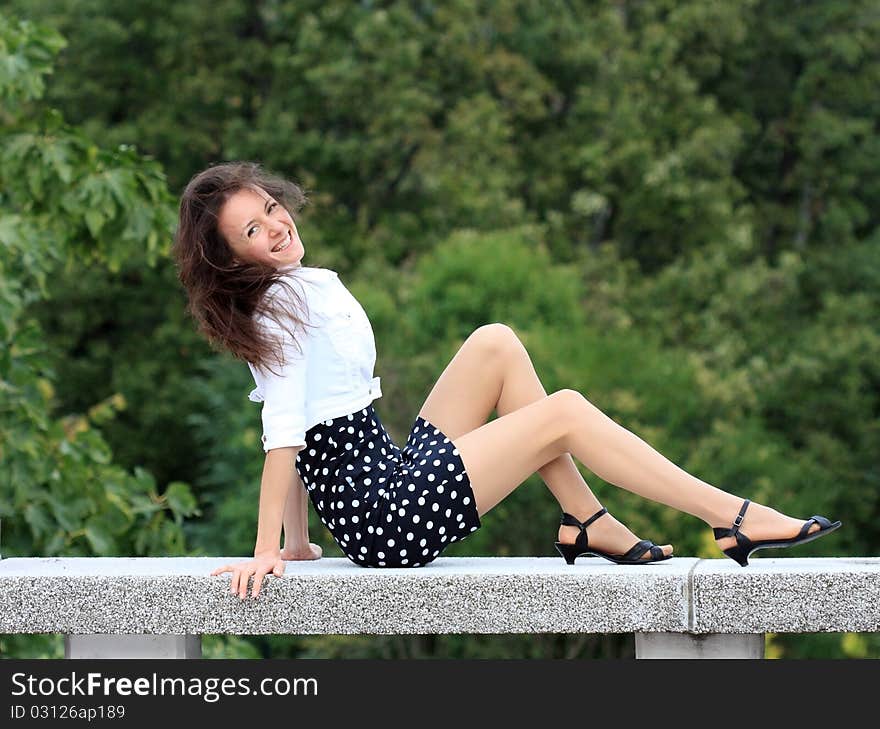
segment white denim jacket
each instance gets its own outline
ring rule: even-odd
[[[281,339],[285,360],[283,367],[274,362],[272,368],[281,374],[261,373],[248,361],[256,386],[248,396],[251,401],[262,402],[263,448],[266,452],[274,448],[305,445],[305,432],[317,423],[357,411],[381,396],[380,377],[373,377],[376,354],[374,334],[366,312],[341,281],[334,270],[296,265],[285,269],[285,281],[304,296],[308,310],[302,316],[314,327],[295,330],[302,355],[289,335],[268,317],[258,316],[256,322]],[[294,309],[283,287],[275,285],[266,294],[284,296],[283,305]]]

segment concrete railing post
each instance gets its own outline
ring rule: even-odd
[[[762,659],[764,655],[764,634],[703,634],[681,633],[635,633],[635,654],[637,659],[669,659],[673,658],[690,659],[723,659],[727,658],[740,659]]]
[[[65,634],[65,658],[75,659],[149,658],[201,658],[201,635],[149,635],[107,634],[71,635]]]

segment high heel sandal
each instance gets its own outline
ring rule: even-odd
[[[791,538],[753,541],[747,537],[739,530],[750,501],[745,499],[737,517],[734,521],[732,528],[712,528],[716,540],[724,537],[735,536],[737,545],[723,550],[724,554],[733,559],[743,567],[748,565],[748,558],[751,553],[759,549],[771,547],[786,547],[808,542],[820,537],[840,527],[843,522],[839,521],[832,522],[824,516],[815,515],[808,519],[796,536]],[[814,522],[821,528],[814,532],[808,533]]]
[[[568,513],[562,513],[561,525],[578,526],[581,530],[573,544],[554,542],[556,549],[569,565],[573,564],[578,556],[589,555],[602,557],[618,564],[648,564],[669,559],[672,555],[665,555],[662,549],[649,540],[640,540],[632,548],[622,555],[613,555],[588,546],[586,527],[607,512],[606,507],[601,510],[582,523]],[[649,549],[651,554],[651,559],[640,559]]]

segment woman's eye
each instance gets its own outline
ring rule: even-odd
[[[268,212],[272,213],[272,211],[278,204],[277,202],[273,202],[269,205],[268,210]],[[252,231],[258,226],[254,226],[248,230],[247,233],[247,237],[251,237],[251,231]]]

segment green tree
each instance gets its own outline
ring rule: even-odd
[[[138,245],[155,259],[170,220],[167,188],[157,164],[123,149],[113,152],[99,149],[39,102],[52,58],[65,41],[50,28],[0,16],[0,98],[3,102],[0,138],[0,362],[0,513],[4,521],[3,556],[152,555],[185,552],[182,519],[198,513],[189,485],[175,480],[160,490],[150,472],[142,468],[120,468],[100,431],[126,403],[116,394],[90,403],[86,411],[62,414],[55,412],[55,385],[60,375],[47,362],[49,351],[43,330],[30,311],[35,302],[51,299],[53,278],[64,266],[83,270],[102,265],[112,269]],[[58,645],[44,638],[7,637],[0,644],[2,652],[58,650]],[[141,218],[125,215],[130,208],[144,211]]]

